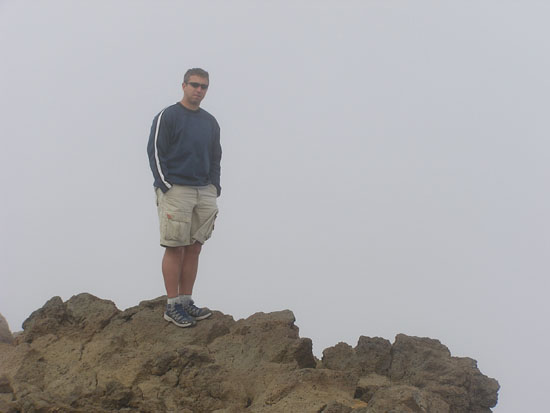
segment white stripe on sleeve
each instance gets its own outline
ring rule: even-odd
[[[171,188],[172,185],[166,180],[161,168],[160,162],[158,154],[158,149],[157,144],[160,126],[161,119],[162,115],[165,110],[164,108],[160,113],[157,120],[154,143],[154,150],[157,170],[162,181],[165,185],[167,188]]]

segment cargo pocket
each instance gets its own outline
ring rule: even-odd
[[[208,222],[207,225],[205,236],[205,241],[210,238],[214,229],[215,225],[215,221],[217,217],[218,213],[217,209],[216,211]]]
[[[202,244],[211,237],[212,231],[213,233],[215,221],[219,210],[215,210],[212,215],[208,218],[193,236],[194,239],[198,241]]]
[[[187,218],[186,214],[179,212],[173,212],[164,210],[161,219],[163,238],[168,241],[181,241],[183,244],[189,236],[189,227],[190,223],[188,218]]]

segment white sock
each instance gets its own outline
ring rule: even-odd
[[[192,295],[187,295],[183,294],[178,296],[178,301],[181,305],[186,306],[191,302],[192,302]]]
[[[176,305],[174,304],[178,303],[178,297],[174,297],[172,298],[167,298],[167,304],[173,306],[171,305]]]

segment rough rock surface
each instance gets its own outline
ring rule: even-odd
[[[255,314],[246,319],[236,321],[230,316],[217,312],[209,319],[200,322],[193,328],[181,329],[163,320],[164,298],[158,298],[123,311],[118,310],[113,303],[87,294],[80,294],[65,302],[55,296],[25,321],[24,330],[12,343],[0,343],[0,412],[76,412],[211,412],[224,413],[247,412],[362,413],[487,413],[497,403],[498,383],[480,373],[473,359],[451,357],[448,349],[436,340],[398,335],[393,345],[385,339],[361,337],[356,347],[341,343],[324,351],[322,362],[314,358],[310,339],[300,337],[291,311]]]
[[[0,342],[3,343],[7,343],[11,344],[13,341],[13,336],[9,328],[9,325],[1,313],[0,315]]]

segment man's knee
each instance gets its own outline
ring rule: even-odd
[[[182,255],[184,252],[184,248],[186,247],[165,247],[165,254],[172,255]]]
[[[196,241],[193,244],[183,247],[185,251],[185,254],[194,254],[196,255],[200,254],[202,248],[202,244]]]

